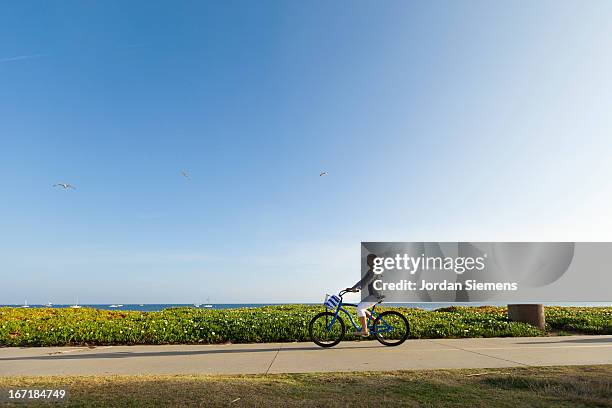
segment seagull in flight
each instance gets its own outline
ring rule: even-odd
[[[66,183],[56,183],[58,184],[54,184],[53,187],[60,187],[64,189],[64,190],[75,189],[76,189],[73,185]]]
[[[189,174],[184,171],[181,171],[181,175],[189,180],[191,180],[190,176],[189,175]]]
[[[320,177],[323,176],[329,175],[328,174],[328,172],[327,171],[324,171],[320,172]]]

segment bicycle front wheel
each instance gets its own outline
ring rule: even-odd
[[[410,336],[410,326],[405,316],[398,312],[394,311],[386,311],[377,316],[374,322],[374,333],[378,341],[384,345],[389,346],[397,346],[403,343]]]
[[[337,316],[333,313],[327,311],[318,314],[312,319],[309,325],[309,333],[311,338],[314,343],[322,347],[332,347],[338,344],[342,339],[345,333],[346,328],[344,323],[340,316]]]

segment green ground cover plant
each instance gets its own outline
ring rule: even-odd
[[[612,334],[612,308],[605,308],[551,307],[546,307],[546,320],[548,325],[555,330],[570,332],[578,332],[584,334]]]
[[[176,308],[155,312],[121,311],[110,311],[87,308],[76,309],[62,308],[0,308],[0,346],[43,346],[149,344],[205,344],[309,341],[308,323],[315,314],[323,310],[323,306],[291,305],[251,308],[207,310],[193,308]],[[433,311],[409,308],[386,308],[400,311],[406,315],[411,325],[411,338],[507,337],[530,336],[542,336],[559,331],[566,333],[597,334],[612,334],[612,308],[598,307],[588,308],[546,307],[547,330],[541,330],[526,324],[508,321],[506,307],[452,307]],[[344,340],[354,339],[350,334]]]

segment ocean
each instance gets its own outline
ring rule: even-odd
[[[80,307],[92,308],[106,310],[116,310],[141,311],[148,312],[159,311],[170,308],[183,307],[197,307],[193,304],[90,304],[81,304]],[[458,303],[383,303],[387,306],[418,308],[426,310],[433,310],[445,307],[454,306],[506,306],[507,303],[494,302],[484,303]],[[206,310],[215,309],[222,309],[269,306],[280,305],[286,305],[290,303],[226,303],[222,304],[213,304],[210,308],[204,307],[204,303],[198,307]],[[558,302],[556,303],[544,303],[545,306],[563,306],[586,307],[612,307],[612,302]],[[53,307],[51,308],[69,308],[73,305],[65,304],[59,304],[50,306],[33,304],[28,306],[30,308]],[[21,307],[24,305],[16,305],[0,305],[0,307]],[[306,305],[317,305],[321,303],[300,303]]]

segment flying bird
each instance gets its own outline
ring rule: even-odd
[[[327,171],[323,171],[321,172],[320,173],[320,178],[321,176],[325,176],[329,173]]]
[[[60,187],[64,189],[65,190],[72,189],[76,189],[73,185],[66,183],[56,183],[58,184],[54,184],[53,187]]]
[[[184,171],[181,171],[181,175],[189,180],[191,180],[190,176],[189,175],[189,174]]]

